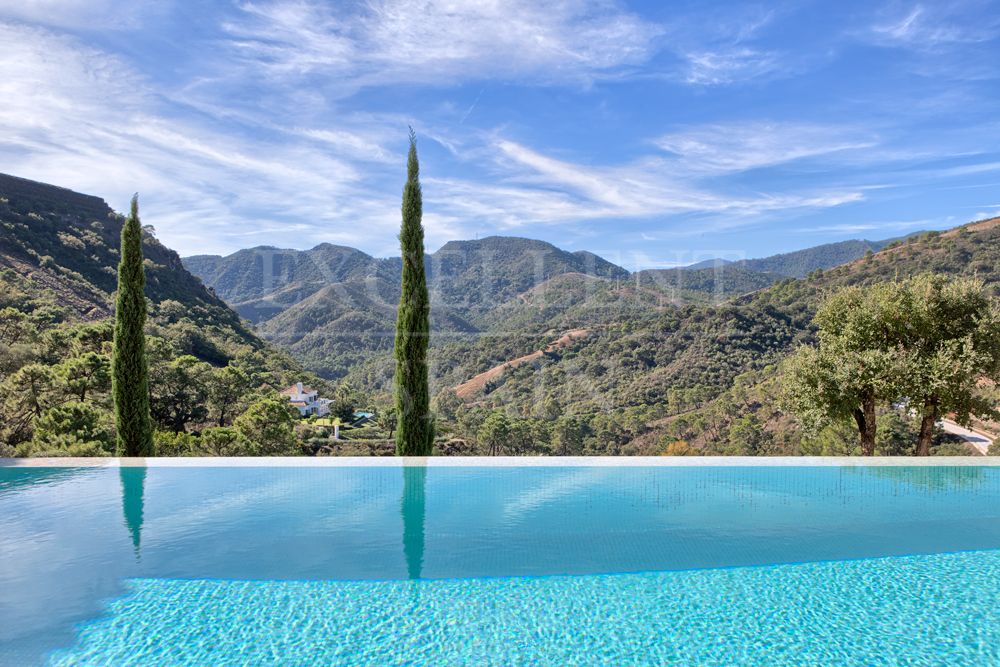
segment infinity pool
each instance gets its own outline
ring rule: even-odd
[[[1000,467],[805,466],[440,466],[208,467],[0,467],[0,665],[539,664],[548,665],[693,664],[883,665],[1000,664]]]

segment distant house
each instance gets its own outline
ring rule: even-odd
[[[310,387],[304,386],[302,382],[299,382],[294,385],[282,391],[282,395],[288,397],[291,406],[297,409],[302,417],[312,416],[310,415],[323,416],[329,414],[330,408],[331,400],[326,398],[319,398],[318,391]]]

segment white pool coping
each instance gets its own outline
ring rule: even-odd
[[[107,468],[130,467],[176,467],[180,468],[229,467],[382,467],[424,466],[429,467],[654,467],[813,467],[906,466],[935,467],[939,466],[986,467],[1000,466],[1000,457],[724,457],[622,457],[606,456],[584,457],[493,457],[457,456],[453,457],[222,457],[88,458],[0,458],[0,467],[90,467]]]

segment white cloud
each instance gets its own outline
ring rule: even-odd
[[[145,15],[158,11],[165,2],[150,3],[130,2],[123,0],[16,0],[0,4],[0,19],[10,19],[53,27],[90,30],[103,29],[124,29],[136,26]]]
[[[863,199],[863,192],[857,188],[835,188],[785,193],[732,193],[704,187],[695,179],[682,179],[666,160],[647,158],[623,165],[593,167],[551,157],[513,141],[501,139],[495,142],[497,163],[504,175],[503,184],[494,186],[453,179],[430,179],[425,190],[425,200],[461,218],[476,219],[488,218],[493,224],[510,227],[532,224],[546,224],[633,218],[642,219],[684,214],[727,214],[730,227],[749,224],[760,214],[787,210],[833,207]]]
[[[872,41],[886,45],[893,45],[928,51],[952,45],[982,42],[997,38],[1000,20],[994,7],[985,6],[986,11],[967,12],[968,9],[983,9],[980,3],[953,2],[946,3],[917,4],[909,7],[895,8],[893,12],[870,28],[868,35]]]
[[[331,141],[361,150],[367,140],[341,129],[306,131],[317,135],[314,140],[248,138],[217,132],[176,116],[177,109],[161,110],[161,98],[146,81],[118,59],[44,30],[0,23],[0,89],[6,103],[0,107],[0,136],[16,138],[0,144],[0,156],[7,171],[106,197],[113,207],[123,208],[131,192],[139,190],[145,221],[157,227],[162,238],[182,252],[228,250],[252,244],[261,231],[283,236],[288,243],[312,244],[350,230],[352,241],[362,242],[367,231],[356,224],[357,219],[376,226],[398,216],[397,194],[388,195],[371,188],[356,162],[335,157],[322,145]]]
[[[792,231],[799,233],[846,234],[854,234],[878,230],[888,233],[917,229],[926,229],[937,228],[953,224],[953,217],[941,218],[896,221],[876,221],[861,223],[845,223],[796,228]]]
[[[459,3],[440,0],[377,0],[352,8],[302,0],[276,0],[272,2],[249,2],[242,5],[243,16],[224,25],[235,50],[248,62],[274,79],[314,76],[339,83],[343,96],[360,87],[396,83],[444,85],[465,80],[492,79],[523,79],[544,82],[587,82],[643,62],[652,55],[659,28],[610,3],[599,1],[538,3],[528,0],[495,0],[491,2]]]
[[[776,52],[762,51],[746,47],[735,47],[729,49],[714,51],[694,51],[683,54],[687,61],[687,67],[683,78],[687,83],[699,85],[718,85],[753,79],[776,73],[783,70],[782,56]]]
[[[871,136],[853,129],[833,126],[784,122],[741,122],[698,126],[683,131],[662,136],[654,142],[658,147],[675,155],[683,161],[684,168],[703,173],[735,172],[787,163],[802,159],[870,148],[878,143]]]

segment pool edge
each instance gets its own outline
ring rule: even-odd
[[[442,467],[730,467],[862,467],[875,466],[898,467],[987,467],[1000,466],[1000,457],[725,457],[622,457],[606,456],[584,457],[499,457],[457,456],[453,457],[171,457],[137,458],[114,457],[0,458],[0,468],[33,467],[83,467],[106,468],[133,467],[399,467],[411,466]]]

